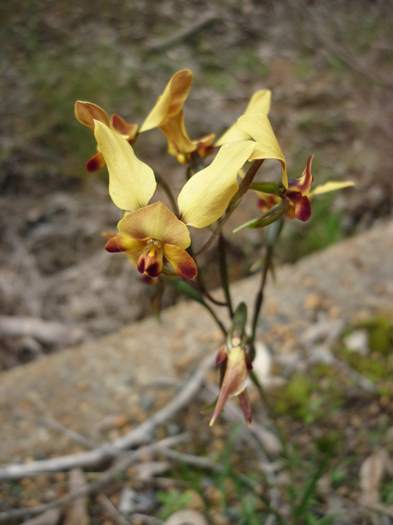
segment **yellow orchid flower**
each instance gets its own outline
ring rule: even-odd
[[[118,224],[118,234],[110,238],[105,246],[109,252],[126,252],[136,265],[139,272],[150,278],[157,278],[168,263],[174,272],[187,279],[193,279],[197,273],[196,263],[186,250],[192,244],[187,225],[197,228],[203,228],[213,223],[223,215],[238,187],[237,174],[249,157],[254,147],[253,141],[243,141],[222,146],[211,164],[197,173],[186,182],[178,197],[179,218],[164,204],[160,202],[149,204],[157,185],[153,170],[136,156],[132,147],[125,138],[101,121],[95,121],[94,131],[98,147],[105,160],[109,174],[109,194],[115,205],[126,212]]]
[[[97,120],[110,127],[124,137],[131,143],[136,137],[138,129],[138,124],[127,122],[124,118],[117,114],[113,114],[109,117],[108,113],[100,106],[91,102],[78,100],[74,103],[74,113],[77,120],[84,126],[94,130],[94,120]],[[102,152],[98,151],[86,161],[86,167],[87,171],[92,172],[97,170],[105,166],[105,161]]]
[[[197,140],[191,140],[187,132],[184,121],[184,113],[183,108],[186,100],[190,92],[192,83],[192,71],[189,69],[183,69],[176,72],[169,80],[163,92],[158,98],[155,105],[146,118],[140,128],[140,132],[148,131],[155,128],[159,128],[167,138],[169,154],[175,157],[181,163],[186,163],[189,159],[191,153],[197,151],[201,157],[206,155],[215,138],[214,134],[207,135]]]
[[[251,98],[244,112],[237,120],[220,138],[216,143],[217,146],[235,142],[241,140],[252,140],[256,144],[249,160],[268,159],[276,159],[281,163],[282,169],[282,183],[286,188],[288,185],[288,180],[285,156],[278,142],[268,117],[268,113],[270,108],[271,94],[270,90],[259,90]]]

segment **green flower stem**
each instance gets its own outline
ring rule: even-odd
[[[227,302],[225,301],[221,301],[214,298],[210,293],[207,288],[204,280],[200,271],[198,271],[197,280],[198,287],[200,291],[205,297],[207,299],[217,306],[223,307],[227,307]],[[194,259],[197,263],[196,259],[196,256],[193,251],[192,246],[190,246],[188,250],[190,254]]]
[[[205,302],[204,301],[203,305],[205,308],[210,314],[213,319],[225,338],[227,337],[227,331],[224,325],[217,315],[213,308],[207,303]]]
[[[267,280],[268,274],[272,264],[275,247],[281,233],[284,222],[282,219],[274,224],[268,232],[268,237],[266,250],[264,260],[262,267],[260,283],[259,289],[255,298],[250,341],[251,346],[254,347],[258,322],[263,304],[264,298],[264,292]],[[272,233],[269,239],[269,233],[272,232]]]
[[[230,283],[229,279],[228,270],[226,248],[226,241],[223,233],[220,233],[219,236],[218,250],[219,262],[219,269],[220,273],[221,283],[224,293],[229,314],[232,320],[234,313],[233,306],[230,289]]]
[[[159,185],[160,185],[167,196],[170,202],[173,212],[177,215],[179,215],[179,211],[176,199],[175,198],[170,187],[166,181],[160,175],[156,174],[156,178]]]

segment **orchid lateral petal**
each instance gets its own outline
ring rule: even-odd
[[[125,138],[118,133],[99,121],[95,121],[95,135],[99,150],[102,154],[106,162],[109,174],[109,193],[112,200],[117,207],[123,210],[132,211],[147,204],[153,195],[157,186],[153,171],[149,166],[137,158],[132,147]]]
[[[87,160],[86,165],[86,169],[88,172],[92,172],[97,171],[105,166],[105,160],[102,154],[98,151],[91,157]]]
[[[117,114],[112,114],[110,122],[111,127],[130,141],[134,139],[137,133],[138,129],[138,125],[134,123],[127,122],[124,118]]]
[[[322,194],[343,189],[346,188],[352,187],[355,185],[353,181],[329,181],[325,183],[320,185],[319,185],[312,190],[310,194],[313,198],[313,196]]]
[[[143,239],[148,238],[175,245],[183,249],[187,248],[191,242],[190,235],[187,226],[181,221],[176,216],[167,206],[160,202],[156,202],[130,213],[125,214],[118,224],[118,229],[120,233],[126,234],[136,239]]]
[[[146,239],[142,240],[133,238],[128,235],[124,234],[117,234],[110,237],[107,241],[105,245],[106,250],[111,253],[126,252],[131,255],[139,256],[142,251],[146,245],[147,241]]]
[[[146,118],[141,127],[139,132],[144,132],[154,128],[159,127],[168,119],[173,117],[181,111],[188,96],[191,88],[192,80],[192,72],[188,69],[183,69],[176,72],[169,80],[161,96],[159,96],[153,108]]]
[[[194,259],[189,255],[187,251],[173,244],[165,243],[164,246],[164,255],[175,272],[177,274],[185,279],[189,280],[193,280],[197,275],[198,271],[196,263]]]
[[[109,117],[105,110],[98,105],[87,101],[83,101],[77,100],[74,105],[74,111],[76,119],[83,125],[92,129],[94,129],[94,119],[104,124],[109,125]]]
[[[245,110],[242,115],[254,115],[257,117],[269,114],[271,99],[271,94],[270,90],[259,90],[253,94]],[[249,138],[246,132],[242,131],[235,123],[220,137],[216,144],[218,146],[231,142],[242,140],[246,140]]]
[[[279,144],[267,115],[260,115],[256,116],[252,115],[244,115],[238,119],[236,125],[242,132],[246,133],[248,138],[255,141],[255,148],[249,160],[266,159],[274,159],[280,161],[282,168],[282,182],[285,187],[288,187],[288,179],[286,165],[286,160]]]
[[[254,149],[254,143],[249,140],[222,146],[211,164],[191,177],[183,187],[178,197],[178,205],[183,220],[188,224],[197,228],[203,228],[210,225],[222,216],[232,198],[238,190],[238,172],[248,159]]]

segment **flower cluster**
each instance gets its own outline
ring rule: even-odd
[[[108,252],[124,252],[146,282],[157,282],[162,275],[175,276],[186,281],[193,281],[198,275],[197,262],[190,251],[191,241],[190,228],[203,229],[211,227],[218,221],[223,221],[233,210],[248,190],[258,191],[258,203],[262,216],[239,227],[262,227],[284,217],[306,220],[311,216],[311,199],[313,195],[345,187],[352,183],[327,183],[312,190],[311,156],[300,179],[288,179],[286,160],[274,132],[268,116],[271,100],[270,90],[258,90],[251,98],[244,112],[217,141],[214,132],[195,139],[190,138],[185,125],[184,106],[191,90],[192,72],[183,68],[172,76],[142,124],[129,122],[116,113],[111,116],[97,104],[86,101],[76,101],[74,114],[80,123],[93,131],[98,150],[88,160],[86,166],[89,172],[106,166],[109,176],[109,195],[115,205],[123,214],[117,225],[117,233],[107,238],[106,247]],[[212,425],[229,397],[238,396],[246,420],[251,422],[251,412],[246,390],[251,363],[247,349],[254,344],[243,335],[230,336],[216,359],[221,372],[221,389],[211,421]],[[180,163],[188,166],[186,180],[176,199],[169,187],[171,207],[154,198],[158,183],[168,186],[163,175],[158,181],[152,168],[138,157],[134,150],[141,134],[158,128],[167,140],[168,153]],[[253,182],[257,171],[265,159],[278,160],[281,168],[280,182]],[[234,323],[233,309],[227,292],[227,307]],[[194,167],[205,165],[198,172]],[[206,306],[204,298],[197,300]]]

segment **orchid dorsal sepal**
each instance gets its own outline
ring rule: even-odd
[[[108,169],[109,177],[109,193],[112,200],[115,205],[122,210],[133,211],[144,206],[149,202],[155,191],[157,185],[153,170],[136,156],[132,147],[128,142],[127,139],[103,123],[95,120],[94,132],[98,147],[105,160]]]
[[[233,233],[237,233],[243,229],[248,228],[255,229],[265,227],[280,219],[285,213],[287,208],[287,204],[284,200],[267,212],[260,217],[248,221],[237,227],[233,231]]]
[[[329,181],[315,187],[310,193],[310,197],[344,189],[354,187],[355,183],[352,181]]]
[[[268,194],[272,194],[280,196],[282,196],[285,191],[285,187],[281,184],[276,183],[272,182],[255,182],[250,185],[250,190],[254,190],[260,192],[262,192]]]

